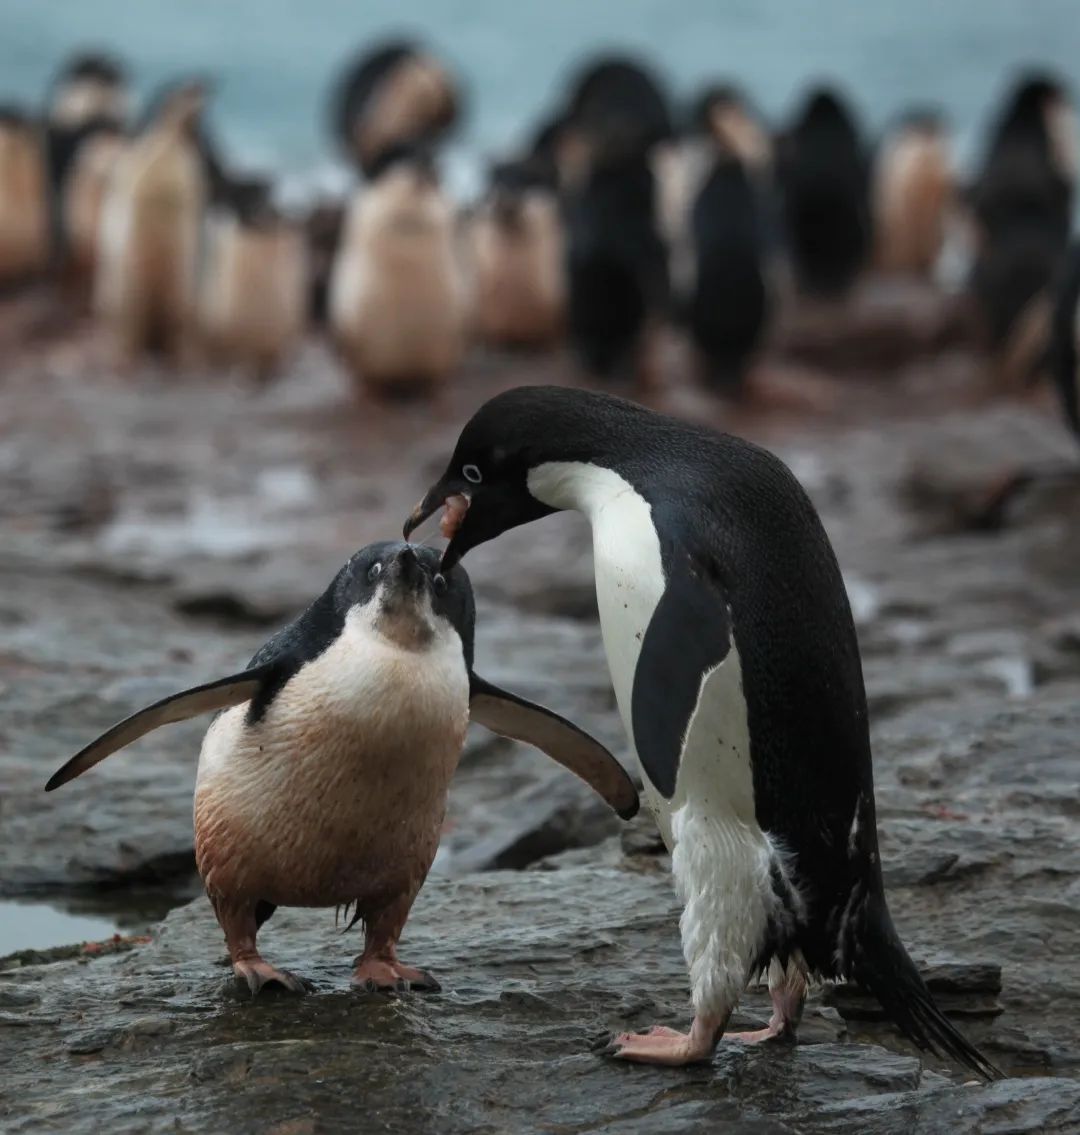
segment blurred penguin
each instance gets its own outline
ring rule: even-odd
[[[1056,386],[1065,423],[1080,444],[1080,243],[1074,242],[1068,251],[1056,290],[1050,327],[1047,361]]]
[[[408,149],[384,156],[383,166],[374,168],[370,186],[358,192],[350,206],[332,274],[329,299],[331,332],[348,368],[363,386],[376,395],[407,397],[432,391],[458,366],[464,353],[470,299],[458,255],[455,210],[440,186],[430,154]]]
[[[1076,442],[1080,445],[1080,243],[1074,242],[1068,250],[1061,269],[1052,286],[1052,296],[1043,305],[1046,309],[1044,339],[1035,349],[1039,352],[1034,366],[1028,367],[1023,377],[1030,383],[1043,368],[1049,370],[1055,384],[1064,423]],[[976,502],[968,519],[971,526],[978,529],[997,530],[1005,524],[1010,505],[1029,490],[1041,485],[1074,484],[1080,480],[1080,468],[1075,453],[1071,460],[1054,457],[1024,466],[1010,468],[999,474]]]
[[[782,141],[778,165],[784,204],[785,229],[796,283],[802,292],[826,298],[842,298],[852,287],[869,253],[870,235],[867,168],[854,115],[836,93],[825,88],[812,92]]]
[[[122,129],[107,121],[93,126],[79,144],[65,178],[61,198],[61,214],[64,256],[64,279],[80,304],[89,302],[98,259],[102,216],[108,185],[127,145],[127,139]]]
[[[708,87],[700,93],[692,106],[689,127],[691,133],[710,137],[739,160],[750,174],[767,174],[772,168],[774,159],[772,138],[760,116],[740,90],[732,84],[720,83]]]
[[[606,55],[590,61],[574,76],[563,115],[557,122],[553,144],[564,198],[568,331],[578,357],[590,373],[601,378],[627,378],[632,371],[641,382],[650,381],[655,332],[669,305],[669,270],[662,232],[655,165],[657,148],[673,137],[674,126],[666,93],[655,76],[634,59]]]
[[[760,247],[766,263],[778,255],[780,247],[780,212],[775,183],[772,139],[766,125],[748,99],[732,84],[713,84],[706,88],[691,103],[682,134],[675,143],[662,146],[657,152],[655,166],[658,178],[662,230],[669,247],[673,291],[683,309],[692,299],[695,283],[698,238],[693,231],[693,208],[716,167],[718,152],[738,161],[747,175],[754,197],[758,228],[753,244]]]
[[[674,124],[667,95],[658,77],[636,59],[619,56],[600,56],[581,66],[571,79],[565,107],[549,124],[538,140],[552,150],[558,171],[560,188],[570,191],[581,188],[597,163],[625,160],[651,153],[658,145],[674,137]]]
[[[345,68],[332,99],[332,129],[343,152],[365,176],[372,177],[387,153],[401,147],[429,146],[442,138],[459,120],[461,100],[455,80],[443,64],[415,44],[405,41],[394,41],[362,54]]]
[[[59,200],[69,169],[81,144],[98,130],[115,132],[125,128],[130,110],[130,96],[125,68],[115,57],[99,53],[82,53],[70,59],[53,81],[46,109],[49,174],[53,192]]]
[[[753,172],[731,147],[721,146],[708,176],[693,205],[691,227],[695,260],[694,285],[686,316],[691,337],[703,361],[706,380],[716,391],[741,396],[746,370],[763,337],[768,315],[769,300],[765,265],[766,255],[761,195],[753,179]]]
[[[648,153],[631,154],[617,157],[593,156],[583,186],[568,193],[565,204],[568,329],[576,353],[587,370],[596,377],[622,380],[632,376],[645,385],[651,381],[651,351],[658,321],[667,314],[669,303],[669,276],[667,250],[659,231],[656,180]]]
[[[199,316],[204,345],[213,360],[249,369],[259,380],[271,377],[299,343],[305,324],[308,277],[307,250],[303,229],[285,219],[272,202],[270,182],[259,179],[234,180],[208,222],[205,261],[200,277]]]
[[[175,362],[190,345],[194,322],[198,263],[203,219],[208,196],[208,179],[199,141],[200,120],[207,96],[205,83],[191,82],[175,87],[158,101],[150,121],[126,149],[110,179],[104,203],[94,293],[95,305],[111,331],[120,366],[131,366],[143,352],[158,351]]]
[[[983,238],[992,240],[1020,224],[1033,224],[1051,231],[1063,241],[1068,237],[1076,175],[1076,128],[1074,112],[1064,86],[1049,75],[1034,75],[1023,78],[1010,93],[989,135],[985,158],[971,195],[973,210]]]
[[[15,107],[0,107],[0,285],[20,283],[44,272],[48,266],[50,250],[49,202],[45,158],[41,134],[36,124],[26,113]]]
[[[315,201],[308,211],[303,224],[306,238],[309,269],[308,317],[313,326],[323,328],[328,324],[330,283],[334,262],[344,229],[346,206],[344,202],[335,198],[326,197]]]
[[[492,172],[490,188],[468,224],[468,240],[474,292],[474,331],[482,341],[499,347],[540,348],[550,345],[561,334],[565,305],[565,287],[563,273],[563,235],[558,201],[552,187],[528,160],[498,164]]]
[[[873,190],[874,226],[876,241],[876,264],[882,271],[908,274],[927,279],[931,278],[944,247],[948,215],[954,187],[948,132],[941,116],[934,111],[917,111],[906,115],[885,137],[875,160]]]
[[[975,227],[976,258],[971,277],[971,291],[981,317],[989,347],[1002,361],[1005,380],[1028,364],[1041,327],[1045,327],[1049,312],[1049,286],[1062,263],[1070,230],[1075,181],[1075,123],[1072,108],[1062,84],[1042,75],[1024,78],[1011,93],[991,133],[983,166],[970,195]]]

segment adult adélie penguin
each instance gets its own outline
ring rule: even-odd
[[[767,969],[774,1011],[767,1029],[738,1037],[753,1042],[795,1034],[809,977],[854,979],[874,993],[890,1017],[919,1046],[944,1053],[990,1079],[999,1072],[941,1013],[896,933],[886,904],[878,848],[866,700],[854,625],[838,564],[822,525],[806,494],[781,460],[751,443],[662,416],[616,397],[566,388],[524,387],[501,394],[483,405],[463,429],[448,467],[405,523],[406,534],[443,506],[444,571],[474,547],[514,527],[566,508],[583,512],[591,523],[601,628],[619,710],[642,769],[646,799],[672,852],[673,875],[684,906],[680,926],[696,1015],[688,1035],[664,1028],[613,1038],[611,1054],[630,1061],[678,1065],[709,1060],[750,977]]]

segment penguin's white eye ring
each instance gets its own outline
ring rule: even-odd
[[[382,564],[378,561],[374,562],[368,570],[367,577],[369,582],[374,582],[382,572]]]
[[[462,472],[466,480],[474,484],[478,484],[482,482],[482,475],[480,469],[474,464],[467,464],[462,467]]]

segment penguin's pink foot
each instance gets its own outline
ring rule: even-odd
[[[604,1050],[605,1055],[632,1062],[674,1066],[710,1062],[723,1026],[723,1021],[715,1018],[696,1018],[689,1033],[684,1033],[662,1026],[655,1026],[644,1034],[622,1033],[615,1036]]]
[[[362,958],[351,976],[351,983],[366,992],[401,991],[408,989],[408,982],[398,974],[394,965],[387,961],[376,957]]]
[[[785,1023],[778,1025],[771,1022],[768,1026],[762,1029],[735,1033],[725,1033],[724,1039],[751,1045],[772,1041],[784,1041],[795,1042],[795,1028]]]
[[[275,968],[260,957],[256,957],[236,960],[233,964],[234,974],[246,982],[253,998],[266,986],[277,986],[289,992],[297,994],[305,994],[312,986],[304,979],[287,971]]]
[[[797,1028],[802,1016],[806,993],[806,982],[804,974],[797,966],[791,965],[785,970],[780,968],[778,962],[770,965],[770,991],[773,1007],[773,1011],[767,1027],[763,1029],[738,1033],[726,1033],[724,1039],[748,1044],[757,1044],[770,1041],[795,1041]]]
[[[352,984],[367,992],[397,991],[402,992],[411,990],[438,992],[441,987],[434,977],[425,971],[399,963],[373,957],[361,959],[351,978]]]

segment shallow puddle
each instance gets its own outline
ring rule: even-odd
[[[106,916],[74,912],[43,901],[0,900],[0,956],[27,949],[48,949],[54,947],[110,938],[119,931],[117,920]]]

